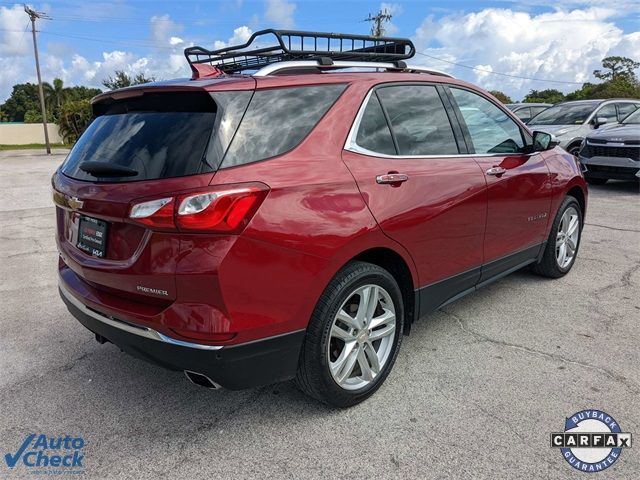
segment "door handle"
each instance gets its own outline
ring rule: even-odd
[[[397,173],[391,173],[383,175],[378,175],[376,178],[376,182],[379,184],[398,184],[407,181],[409,177],[405,174]]]
[[[494,167],[488,169],[485,173],[489,176],[500,176],[506,172],[506,169],[502,167],[498,166],[494,166]]]

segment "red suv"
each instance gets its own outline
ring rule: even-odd
[[[561,277],[571,269],[577,255],[588,193],[575,157],[556,147],[550,134],[529,131],[511,112],[483,90],[445,74],[404,64],[414,51],[409,40],[284,31],[258,32],[247,44],[211,52],[196,46],[185,51],[194,72],[193,79],[153,83],[101,94],[93,100],[95,118],[52,178],[56,206],[60,292],[71,313],[102,342],[111,342],[132,355],[185,373],[192,382],[212,388],[240,389],[295,378],[301,389],[316,398],[339,407],[356,404],[374,393],[391,370],[403,337],[417,318],[526,265],[542,276]],[[264,34],[276,39],[274,47],[264,47]],[[259,35],[263,48],[246,50]],[[253,69],[252,75],[237,72]]]

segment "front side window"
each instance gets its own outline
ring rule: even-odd
[[[521,131],[517,124],[505,113],[491,102],[477,94],[457,88],[451,88],[451,91],[465,122],[475,149],[475,153],[480,154],[518,153],[523,151],[524,143]]]
[[[637,110],[633,113],[632,113],[625,118],[622,122],[623,124],[636,125],[640,125],[640,110]]]
[[[256,90],[221,165],[222,168],[240,165],[265,159],[282,154],[294,148],[307,136],[346,88],[345,84],[313,86]]]
[[[411,155],[418,156],[459,154],[459,152],[453,131],[443,104],[435,87],[428,85],[405,85],[379,88],[376,92],[387,113],[392,131],[396,141],[400,155]]]
[[[523,121],[528,121],[531,117],[531,111],[529,107],[525,107],[518,110],[514,112],[517,117]]]
[[[610,104],[604,106],[597,111],[596,115],[596,119],[603,120],[607,123],[613,123],[617,122],[617,116],[616,109],[614,104]]]
[[[621,121],[625,118],[631,113],[635,111],[637,107],[635,104],[631,103],[619,103],[617,104],[618,114],[618,120]]]

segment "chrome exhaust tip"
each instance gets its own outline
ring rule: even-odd
[[[218,389],[222,388],[220,385],[214,382],[208,377],[202,374],[196,372],[185,370],[184,373],[188,380],[197,385],[210,389]]]

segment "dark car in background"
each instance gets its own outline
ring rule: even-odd
[[[579,160],[583,166],[585,178],[590,184],[599,185],[606,183],[609,179],[632,180],[640,180],[640,109],[625,117],[619,124],[598,131],[588,136],[582,144],[579,154]]]
[[[504,105],[509,109],[519,118],[525,123],[527,123],[534,117],[540,113],[548,108],[553,106],[553,104],[543,103],[513,103]]]

